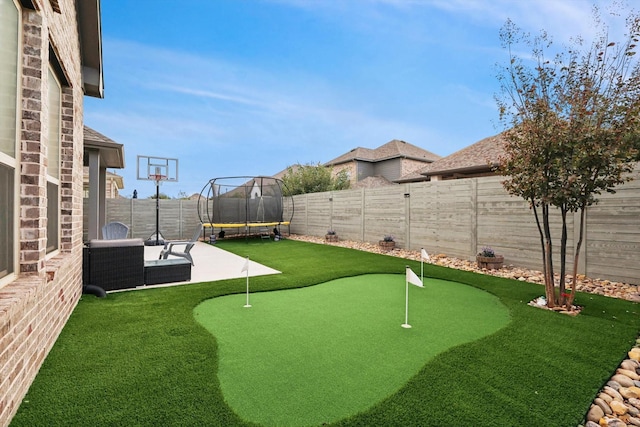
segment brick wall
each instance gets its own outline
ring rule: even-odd
[[[78,33],[76,19],[76,4],[74,0],[59,0],[61,13],[53,12],[49,0],[35,0],[35,10],[22,8],[22,52],[21,65],[19,166],[19,271],[16,279],[0,290],[0,426],[8,425],[39,369],[81,296],[82,216],[83,97]],[[47,219],[47,190],[46,179],[48,128],[47,117],[49,52],[51,48],[58,60],[67,84],[62,84],[62,100],[60,186],[60,246],[57,252],[46,255]]]

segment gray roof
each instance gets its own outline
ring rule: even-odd
[[[325,166],[331,166],[349,162],[355,160],[369,162],[377,162],[397,158],[405,158],[427,162],[434,162],[442,157],[404,141],[395,139],[375,149],[371,149],[360,147],[355,148],[348,152],[326,163]]]
[[[502,134],[498,134],[481,140],[446,157],[439,159],[419,170],[401,177],[397,182],[407,182],[424,180],[425,177],[450,173],[474,173],[486,171],[487,172],[499,165],[499,157],[504,154],[504,140]]]
[[[125,167],[124,148],[123,144],[116,143],[116,142],[102,134],[85,125],[84,128],[84,150],[96,150],[100,151],[100,156],[101,166],[108,168],[117,168],[121,169]],[[85,156],[85,164],[87,160],[87,156]]]

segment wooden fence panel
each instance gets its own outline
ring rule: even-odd
[[[542,261],[540,235],[535,220],[535,216],[525,200],[508,194],[503,188],[501,183],[504,178],[500,177],[489,177],[478,180],[477,227],[478,242],[475,252],[479,252],[484,246],[490,246],[498,253],[505,256],[505,263],[521,266],[538,270],[542,270]],[[560,264],[561,216],[558,209],[552,209],[550,217],[550,227],[552,236],[554,259],[555,266]],[[574,214],[569,214],[567,218],[567,268],[572,269],[573,251]]]
[[[385,235],[392,235],[398,246],[405,247],[405,204],[403,186],[391,186],[389,187],[376,188],[366,190],[365,194],[363,218],[364,226],[364,241],[375,242],[382,240]]]
[[[335,231],[340,238],[351,240],[364,240],[363,235],[363,217],[364,189],[355,189],[351,190],[340,191],[332,193],[332,209],[331,228]]]
[[[597,277],[640,284],[640,174],[637,170],[633,175],[635,180],[618,187],[616,194],[604,194],[599,196],[600,202],[587,210],[585,253],[581,255],[585,257],[586,272],[589,277]]]

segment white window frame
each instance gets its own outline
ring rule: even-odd
[[[3,166],[13,169],[13,208],[9,215],[13,220],[12,222],[11,239],[0,243],[8,245],[5,249],[12,254],[12,266],[0,274],[4,274],[0,279],[0,288],[1,288],[12,282],[17,278],[19,271],[19,191],[20,180],[19,175],[19,156],[20,114],[21,73],[22,71],[21,63],[22,41],[21,8],[16,0],[3,0],[2,7],[13,5],[16,11],[17,43],[16,68],[16,87],[15,124],[14,151],[13,156],[0,151],[0,162]],[[0,209],[6,209],[6,206],[0,206]]]
[[[60,251],[61,238],[60,234],[61,224],[60,194],[61,152],[62,98],[62,86],[51,64],[49,64],[47,73],[49,92],[47,97],[49,114],[47,118],[49,122],[48,125],[49,130],[47,151],[48,165],[46,172],[47,190],[47,240],[46,249],[47,257],[55,256]],[[52,120],[53,114],[51,110],[54,106],[50,96],[52,83],[55,84],[58,90],[57,115],[57,120]],[[51,209],[55,209],[55,236],[52,235],[51,220],[49,214]],[[49,191],[51,186],[55,186],[55,193],[56,206],[50,206],[49,202],[53,199]],[[50,237],[56,240],[52,245]],[[56,173],[55,175],[50,173],[53,169]],[[57,149],[57,153],[53,152]],[[55,170],[53,167],[55,163]]]

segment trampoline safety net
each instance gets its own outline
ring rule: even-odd
[[[284,197],[283,192],[284,183],[279,179],[271,177],[262,177],[228,177],[211,179],[203,188],[200,194],[198,206],[198,213],[200,221],[205,224],[226,224],[231,225],[269,223],[290,221],[293,216],[293,201],[291,197]],[[288,217],[284,219],[285,211]]]

